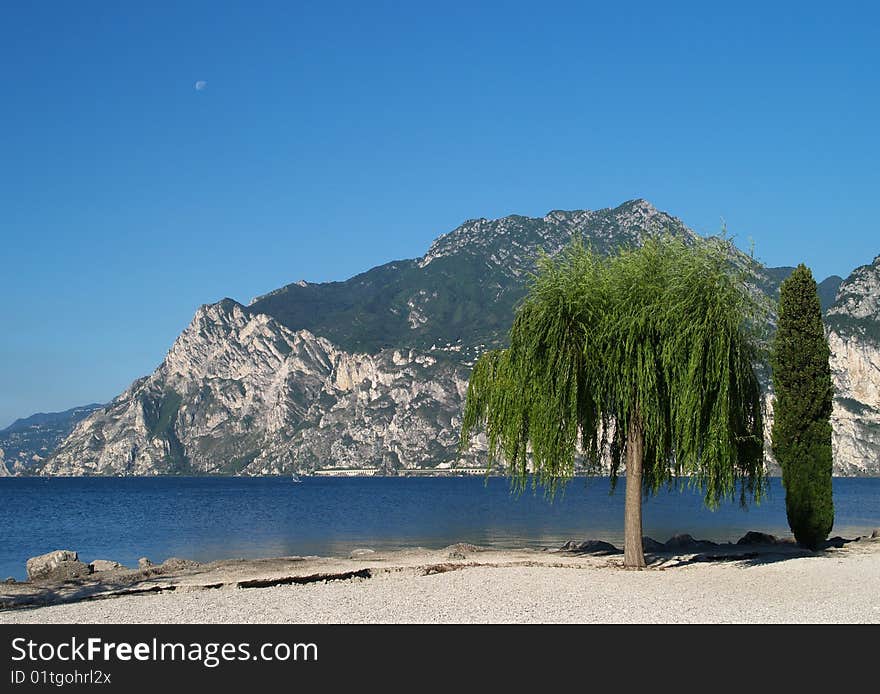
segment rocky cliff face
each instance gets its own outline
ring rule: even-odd
[[[835,302],[827,312],[826,319],[835,392],[834,408],[832,417],[835,470],[838,474],[855,475],[880,474],[880,255],[870,264],[858,268],[840,285]]]
[[[668,232],[693,240],[700,238],[675,218],[637,199],[616,208],[596,211],[552,212],[542,218],[508,217],[498,220],[473,220],[438,239],[421,259],[392,262],[344,282],[322,284],[294,283],[244,306],[229,299],[200,308],[153,375],[137,381],[110,404],[81,421],[44,465],[42,474],[267,474],[368,468],[384,474],[419,468],[486,465],[479,447],[460,459],[457,449],[460,416],[471,364],[481,350],[500,344],[511,323],[516,300],[523,295],[538,249],[555,253],[577,235],[600,250],[643,241],[644,236]],[[878,346],[880,268],[875,264],[856,270],[842,285],[828,315],[835,385],[835,472],[839,474],[880,474],[880,352]],[[790,268],[765,268],[754,263],[755,290],[774,298]]]
[[[270,474],[294,470],[307,473],[319,468],[376,467],[387,473],[428,464],[451,463],[456,459],[458,418],[467,382],[467,368],[450,360],[406,350],[385,350],[373,355],[348,353],[308,331],[291,331],[264,314],[255,314],[230,299],[200,308],[190,326],[179,336],[160,367],[150,377],[138,380],[104,409],[82,421],[43,468],[43,474],[108,475],[193,474],[218,473]]]

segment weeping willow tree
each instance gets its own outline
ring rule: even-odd
[[[626,467],[624,566],[631,568],[645,567],[642,543],[642,494],[654,492],[683,474],[702,489],[706,504],[713,509],[725,498],[760,498],[763,490],[763,448],[761,390],[754,368],[760,353],[760,306],[745,288],[744,277],[731,271],[729,247],[722,242],[690,245],[673,238],[659,238],[612,256],[603,256],[576,243],[553,258],[542,257],[526,298],[517,310],[507,349],[485,352],[475,364],[468,387],[461,434],[463,449],[480,429],[487,435],[490,464],[501,463],[521,490],[531,480],[552,494],[574,475],[577,460],[594,473],[609,464],[612,483]]]

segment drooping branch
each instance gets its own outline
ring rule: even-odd
[[[542,257],[528,295],[516,313],[508,348],[483,354],[475,366],[468,389],[461,443],[466,447],[473,432],[486,429],[490,460],[502,462],[521,487],[530,477],[553,491],[573,474],[577,455],[597,464],[603,455],[610,456],[612,478],[617,474],[626,449],[626,432],[633,414],[638,411],[644,444],[643,479],[646,490],[653,491],[682,474],[703,490],[706,503],[712,507],[733,494],[760,496],[763,486],[761,391],[753,366],[758,357],[758,343],[752,327],[761,323],[758,304],[751,298],[740,275],[732,271],[726,246],[714,242],[688,245],[674,238],[650,239],[642,246],[606,258],[576,243],[552,259]]]

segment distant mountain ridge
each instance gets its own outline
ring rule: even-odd
[[[503,343],[539,251],[556,253],[575,237],[603,252],[642,242],[647,236],[670,234],[694,243],[702,239],[679,219],[635,199],[611,209],[550,212],[540,219],[518,216],[471,220],[437,239],[422,258],[386,263],[342,282],[290,284],[243,305],[231,299],[201,307],[154,374],[139,380],[107,406],[82,420],[42,466],[42,474],[273,474],[295,470],[304,474],[364,469],[390,474],[431,469],[476,468],[486,464],[479,447],[462,457],[456,447],[461,409],[470,368],[478,353]],[[837,345],[835,420],[836,471],[841,474],[876,474],[879,470],[873,435],[858,412],[880,408],[880,395],[851,383],[854,372],[861,384],[880,383],[880,359],[872,372],[877,350],[861,333],[840,338],[832,330],[828,341]],[[860,313],[876,291],[867,268],[862,279],[829,277],[820,284],[822,300],[839,322]],[[752,274],[757,288],[773,299],[791,268],[767,268],[733,250]],[[845,303],[830,301],[838,289]]]
[[[880,254],[874,258],[873,262],[856,268],[839,287],[835,303],[827,313],[828,323],[832,330],[842,335],[856,337],[876,343],[880,343]]]
[[[38,413],[25,418],[20,418],[4,429],[0,430],[0,469],[0,475],[5,470],[23,472],[40,463],[54,451],[59,443],[71,432],[76,424],[90,414],[102,408],[101,404],[94,403],[89,405],[71,408],[62,412]]]
[[[59,412],[39,412],[26,417],[18,419],[4,429],[0,430],[0,434],[4,434],[14,432],[22,432],[35,427],[61,425],[72,419],[89,414],[91,412],[104,406],[100,403],[92,403],[87,405],[78,406]]]

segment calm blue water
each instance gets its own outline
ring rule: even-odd
[[[346,555],[357,546],[377,549],[410,546],[438,548],[457,541],[502,547],[555,547],[570,539],[603,539],[623,546],[623,481],[612,496],[606,479],[574,480],[562,496],[549,503],[541,492],[512,496],[507,480],[475,478],[306,478],[298,485],[285,478],[0,478],[0,580],[10,575],[23,580],[25,559],[56,549],[76,549],[84,562],[103,557],[134,566],[141,555],[160,562],[171,555],[204,561],[225,558],[307,554]],[[702,506],[701,497],[693,491],[663,492],[645,504],[645,534],[662,541],[679,532],[717,541],[735,540],[750,529],[788,536],[781,483],[773,479],[768,500],[746,511],[731,503],[713,513]],[[833,535],[855,536],[880,526],[880,478],[834,480],[836,519]]]

